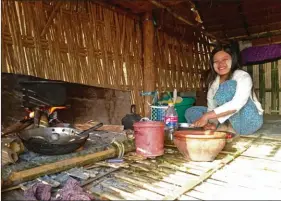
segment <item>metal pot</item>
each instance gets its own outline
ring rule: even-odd
[[[19,138],[20,138],[27,149],[34,152],[39,153],[43,155],[55,155],[66,154],[74,151],[84,145],[89,136],[89,133],[102,126],[104,124],[100,123],[100,124],[94,126],[82,132],[78,130],[73,128],[59,127],[52,127],[38,128],[26,130],[18,134]]]
[[[129,129],[133,130],[134,129],[133,126],[134,123],[139,121],[141,120],[141,116],[140,115],[135,113],[136,109],[136,105],[131,105],[131,113],[126,115],[127,116],[123,117],[121,121],[123,126],[124,126],[124,129]]]

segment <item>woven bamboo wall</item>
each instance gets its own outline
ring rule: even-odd
[[[264,110],[265,110],[265,114],[277,114],[281,115],[281,60],[277,60],[279,61],[274,61],[262,64],[245,66],[244,69],[248,71],[251,75],[253,78],[253,82],[255,91],[261,103]]]
[[[103,87],[127,90],[132,90],[132,101],[138,105],[142,105],[141,99],[136,96],[141,87],[142,79],[141,66],[141,46],[142,42],[140,25],[134,20],[123,15],[95,4],[84,1],[54,1],[54,3],[46,4],[41,1],[2,1],[2,25],[3,29],[2,36],[2,55],[2,72],[14,73],[37,76],[38,77]]]
[[[141,23],[136,16],[135,19],[88,1],[19,1],[5,0],[1,2],[2,16],[2,72],[30,75],[43,78],[70,82],[115,89],[130,90],[132,103],[137,104],[139,113],[143,112],[142,106],[144,102],[139,93],[142,89],[143,80],[142,61],[142,36]],[[189,31],[194,41],[188,43],[181,39],[170,36],[161,31],[157,31],[156,38],[155,54],[157,71],[157,89],[162,90],[171,90],[176,87],[179,91],[197,89],[201,88],[201,73],[207,66],[207,57],[208,47],[204,45],[209,40],[199,32]]]
[[[172,91],[175,87],[179,91],[183,91],[198,90],[202,89],[203,85],[203,80],[202,73],[208,69],[210,46],[205,45],[208,43],[208,38],[199,32],[195,31],[191,32],[192,42],[188,42],[180,38],[170,36],[164,32],[157,31],[156,35],[155,46],[155,59],[156,69],[157,87],[160,91],[165,90]]]

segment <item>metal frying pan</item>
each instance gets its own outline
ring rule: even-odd
[[[38,128],[26,130],[18,134],[19,138],[20,138],[27,149],[34,152],[39,153],[43,155],[58,155],[70,153],[74,151],[83,145],[84,145],[89,136],[89,133],[95,130],[103,125],[103,123],[94,126],[86,130],[82,131],[82,132],[78,130],[73,128],[59,127],[54,127]]]

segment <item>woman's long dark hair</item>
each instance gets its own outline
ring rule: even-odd
[[[214,69],[213,62],[214,62],[213,59],[215,54],[220,51],[223,51],[227,53],[231,56],[232,60],[232,63],[230,73],[228,77],[229,80],[231,78],[234,71],[240,68],[240,64],[239,49],[236,48],[238,47],[232,44],[233,45],[218,45],[212,50],[210,58],[210,68],[208,76],[206,82],[208,88],[209,88],[216,78],[217,74]]]

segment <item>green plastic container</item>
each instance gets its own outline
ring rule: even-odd
[[[177,103],[175,104],[175,108],[178,114],[178,123],[186,123],[185,114],[186,109],[190,108],[191,107],[192,107],[195,102],[195,98],[191,97],[182,97],[183,101],[181,103]]]

